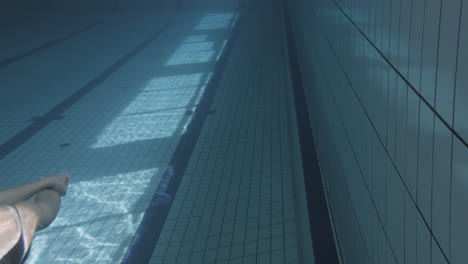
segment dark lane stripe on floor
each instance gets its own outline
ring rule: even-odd
[[[79,100],[92,91],[113,74],[132,58],[140,52],[152,42],[157,39],[160,35],[170,27],[171,23],[170,22],[165,24],[156,32],[134,49],[121,58],[99,75],[77,91],[54,107],[48,112],[46,114],[35,119],[33,123],[18,133],[0,146],[0,160],[12,152],[44,128],[53,121],[62,119],[62,114],[69,108],[79,101]]]
[[[301,152],[309,218],[309,222],[313,245],[315,264],[339,264],[339,259],[333,233],[325,195],[324,187],[315,146],[314,138],[312,129],[301,75],[292,31],[292,27],[288,12],[288,5],[285,0],[283,8],[288,51],[291,77],[293,89]]]
[[[45,44],[41,46],[9,58],[0,61],[0,68],[4,67],[28,56],[34,55],[36,53],[51,47],[69,39],[81,33],[91,29],[98,25],[104,23],[102,22],[98,22],[86,26],[70,33],[62,37],[51,42]]]
[[[177,146],[168,166],[156,191],[135,234],[131,243],[121,263],[122,264],[148,263],[151,257],[162,230],[177,191],[197,141],[199,137],[206,118],[210,113],[210,107],[226,67],[228,59],[231,54],[239,33],[240,19],[239,19],[232,30],[222,53],[214,68],[213,74],[197,107],[194,112],[193,117],[187,127],[186,131],[182,136]]]

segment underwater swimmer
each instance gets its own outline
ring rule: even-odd
[[[70,183],[71,179],[67,172],[43,178],[36,182],[0,192],[0,264],[14,264],[24,262],[30,247],[35,232],[43,229],[50,225],[56,217],[60,207],[61,200],[60,196],[64,196]],[[28,201],[33,195],[37,195],[33,201]]]

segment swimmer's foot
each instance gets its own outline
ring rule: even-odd
[[[71,178],[69,174],[65,172],[66,173],[62,173],[55,175],[49,176],[42,179],[46,182],[46,183],[49,189],[51,189],[57,192],[62,196],[64,196],[71,181]]]

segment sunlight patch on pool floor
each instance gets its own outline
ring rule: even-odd
[[[63,200],[61,210],[57,218],[46,231],[37,233],[27,263],[36,263],[40,260],[43,263],[106,263],[110,260],[117,263],[121,260],[139,224],[155,190],[160,181],[162,175],[158,169],[150,169],[141,171],[133,172],[73,183],[69,188],[68,194]],[[152,180],[153,176],[157,178]]]

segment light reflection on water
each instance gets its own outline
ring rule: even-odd
[[[142,218],[145,209],[152,195],[147,189],[153,189],[160,181],[161,173],[157,173],[159,169],[151,169],[100,178],[94,180],[72,183],[66,196],[63,200],[62,207],[57,218],[45,232],[37,232],[27,263],[80,263],[93,263],[110,259],[121,260]],[[148,185],[152,177],[158,177],[152,186]]]
[[[139,141],[172,137],[183,124],[188,122],[189,118],[185,115],[187,110],[193,108],[198,101],[199,96],[205,87],[205,83],[201,85],[203,74],[187,74],[185,75],[153,78],[148,84],[123,111],[120,115],[111,122],[98,137],[92,148],[100,148],[107,147]]]
[[[226,13],[224,14],[208,14],[204,16],[200,22],[196,27],[195,30],[206,30],[221,29],[225,29],[229,27],[235,18],[236,14],[232,13]]]
[[[102,148],[139,141],[172,137],[177,133],[182,134],[185,129],[177,130],[186,127],[190,120],[186,115],[187,110],[192,110],[197,104],[211,76],[211,71],[207,71],[206,67],[194,66],[193,73],[180,75],[155,77],[150,81],[120,115],[111,122],[98,137],[92,148]],[[224,48],[226,40],[221,40],[220,45],[216,46],[215,42],[207,40],[208,36],[204,34],[198,34],[197,31],[206,30],[226,29],[238,19],[238,14],[206,14],[195,28],[195,34],[188,35],[168,59],[165,66],[173,66],[202,63],[206,62],[215,63]]]

